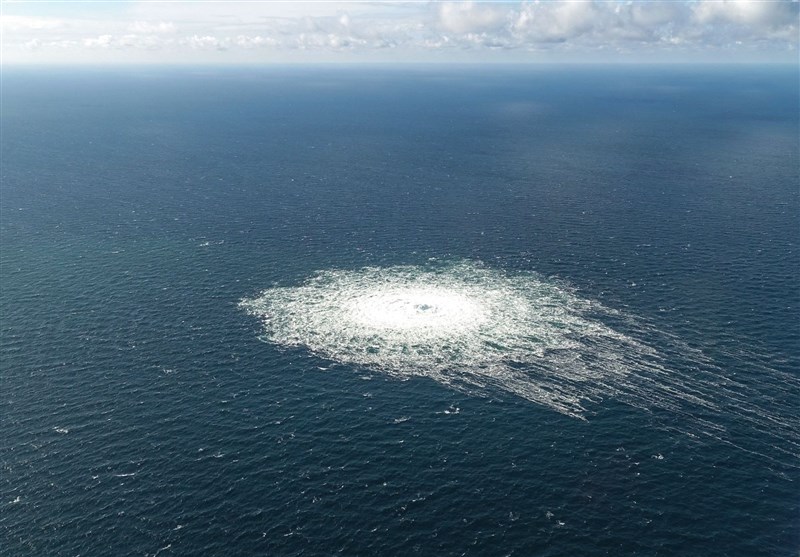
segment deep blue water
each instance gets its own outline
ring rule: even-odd
[[[790,556],[800,549],[800,252],[800,176],[797,67],[406,68],[3,70],[0,214],[0,555],[77,555],[617,555]],[[300,347],[284,348],[260,340],[261,324],[236,304],[274,285],[297,286],[318,270],[429,264],[430,259],[474,262],[506,273],[533,272],[647,324],[650,344],[673,337],[694,354],[667,363],[682,377],[704,373],[704,386],[719,384],[718,411],[709,416],[634,407],[612,396],[594,402],[585,422],[500,391],[463,392],[424,378],[400,381],[373,370],[335,364]],[[712,433],[682,426],[704,419],[719,427]]]

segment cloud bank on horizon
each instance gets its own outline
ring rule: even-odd
[[[2,54],[4,63],[275,63],[298,62],[476,62],[753,61],[797,62],[800,33],[800,3],[796,0],[668,0],[662,1],[570,0],[508,2],[403,2],[173,1],[61,2],[8,0],[2,4]]]

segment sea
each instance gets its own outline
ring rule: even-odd
[[[2,70],[0,196],[0,556],[691,556],[796,557],[800,548],[800,94],[798,65],[700,65],[320,66],[6,67]]]

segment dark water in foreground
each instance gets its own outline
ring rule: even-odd
[[[305,69],[38,71],[4,70],[2,108],[0,437],[0,555],[695,555],[790,556],[800,547],[800,393],[798,139],[798,69],[738,67],[457,70]],[[322,352],[261,341],[262,325],[238,303],[274,286],[298,287],[317,271],[341,270],[358,289],[361,268],[386,269],[409,265],[424,277],[441,269],[487,269],[493,278],[527,276],[605,309],[586,317],[657,351],[662,371],[650,377],[647,365],[629,367],[621,383],[583,403],[586,419],[566,415],[494,384],[455,389],[429,377],[422,358],[405,379],[332,353],[355,348],[334,319],[320,324],[334,348]],[[574,360],[605,369],[586,341]],[[503,285],[467,273],[464,280],[489,293]],[[420,352],[447,371],[423,337]],[[517,362],[515,372],[534,381],[538,371]],[[556,350],[542,354],[543,370],[555,360]],[[459,351],[456,374],[472,362]],[[327,286],[318,290],[321,305],[333,295]],[[647,398],[646,385],[664,392]]]

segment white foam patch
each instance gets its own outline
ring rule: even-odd
[[[253,299],[242,300],[241,306],[263,320],[266,341],[285,346],[304,346],[323,357],[347,364],[354,364],[401,377],[426,376],[445,384],[468,389],[500,389],[576,417],[583,417],[585,401],[602,399],[624,384],[628,375],[658,369],[658,354],[652,348],[603,324],[595,315],[616,313],[578,296],[558,284],[531,273],[512,276],[472,262],[461,263],[420,267],[411,266],[322,271],[301,286],[272,288]]]
[[[263,340],[286,347],[304,347],[323,358],[404,378],[423,376],[455,388],[485,395],[507,392],[576,418],[586,418],[590,405],[610,398],[651,412],[663,410],[687,420],[670,420],[681,425],[677,429],[715,435],[723,430],[720,403],[760,429],[772,427],[782,419],[753,402],[752,389],[730,378],[720,377],[719,371],[700,351],[629,316],[582,297],[563,285],[534,273],[507,273],[468,261],[425,265],[321,271],[299,286],[270,288],[256,298],[242,300],[240,306],[263,321]],[[793,437],[787,453],[798,454],[798,444]],[[781,424],[781,429],[794,427],[795,419]]]

